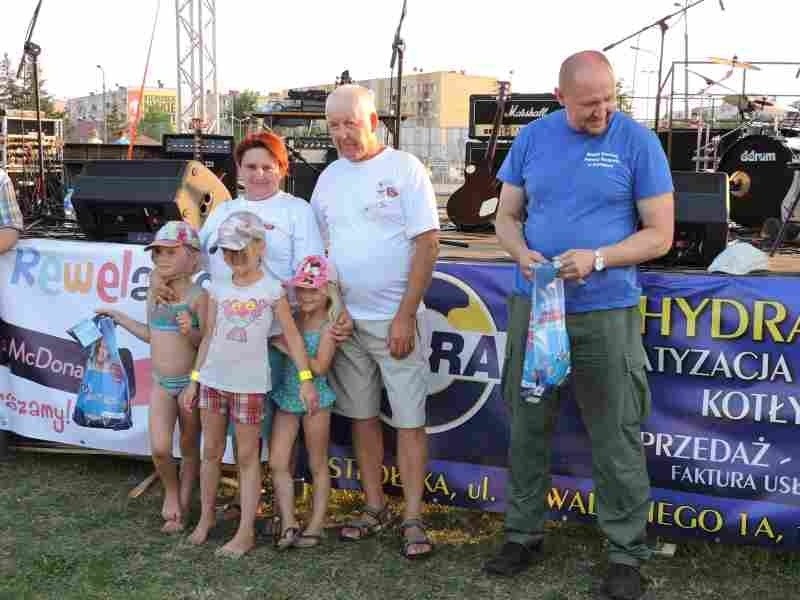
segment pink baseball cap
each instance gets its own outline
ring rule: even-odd
[[[300,287],[316,289],[324,288],[330,282],[338,282],[338,275],[333,264],[326,257],[319,255],[312,255],[306,257],[299,266],[294,276],[285,285],[292,287]]]

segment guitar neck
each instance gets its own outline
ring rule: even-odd
[[[485,157],[485,167],[491,172],[493,168],[500,128],[501,128],[504,115],[507,96],[507,91],[504,83],[500,91],[497,102],[496,110],[493,122],[491,134]]]

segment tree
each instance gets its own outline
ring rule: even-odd
[[[2,60],[0,60],[0,106],[9,109],[15,109],[23,105],[23,92],[20,87],[16,82],[15,73],[8,53],[4,53]]]
[[[35,110],[33,79],[33,64],[26,60],[23,69],[23,74],[21,83],[16,80],[16,72],[13,67],[13,63],[6,52],[0,64],[0,105],[5,105],[6,109],[29,110]],[[39,65],[39,88],[40,108],[44,117],[56,117],[60,116],[54,111],[53,97],[45,90],[45,80],[42,75],[42,69]]]
[[[238,119],[242,119],[247,118],[252,113],[257,111],[259,95],[255,90],[245,90],[244,91],[233,96],[233,114]]]
[[[623,85],[624,79],[620,78],[616,83],[617,106],[619,111],[632,115],[633,111],[633,107],[632,100],[628,94],[623,89]]]
[[[161,111],[154,107],[150,106],[146,110],[139,123],[138,130],[139,133],[159,141],[162,139],[162,135],[166,133],[173,133],[175,129],[172,123],[172,116],[170,113]]]
[[[114,103],[107,110],[106,120],[108,131],[108,135],[109,141],[112,141],[118,133],[126,128],[127,120],[126,114],[121,110],[118,104]]]

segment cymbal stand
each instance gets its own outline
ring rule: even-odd
[[[792,225],[792,217],[794,216],[798,203],[800,203],[800,189],[797,189],[794,199],[785,218],[781,218],[781,226],[770,251],[769,255],[773,256],[782,244],[788,228],[791,223]],[[787,167],[794,171],[795,182],[797,182],[797,178],[800,177],[800,160],[794,160],[794,161],[787,163]]]
[[[666,22],[673,17],[685,13],[693,7],[705,1],[706,0],[696,0],[696,1],[683,7],[679,10],[669,14],[646,26],[620,40],[609,45],[603,48],[603,53],[623,43],[652,28],[658,26],[660,30],[660,44],[659,57],[658,76],[654,125],[654,130],[658,132],[658,127],[660,115],[660,108],[661,96],[664,85],[662,81],[664,44],[666,32],[669,26]]]

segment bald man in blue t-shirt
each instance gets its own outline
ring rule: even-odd
[[[636,265],[667,253],[672,244],[674,223],[672,181],[668,162],[655,134],[616,110],[615,81],[611,66],[603,54],[589,50],[569,57],[562,65],[556,95],[564,109],[531,123],[520,132],[499,172],[503,186],[495,226],[499,242],[518,263],[515,286],[509,302],[508,351],[502,390],[512,409],[511,453],[505,542],[498,555],[486,563],[487,572],[512,576],[540,557],[545,515],[545,495],[550,486],[549,465],[550,437],[559,407],[559,393],[530,402],[520,396],[520,380],[530,308],[532,264],[558,258],[566,292],[567,328],[571,346],[574,393],[591,441],[595,489],[598,500],[598,523],[608,538],[610,567],[603,588],[611,598],[639,598],[644,586],[638,568],[650,554],[644,536],[650,497],[649,481],[639,428],[649,412],[650,397],[644,368],[645,356],[640,333],[639,288]]]

